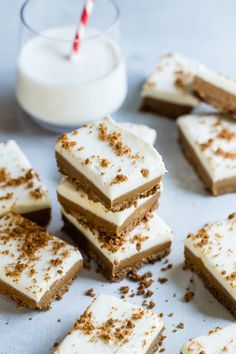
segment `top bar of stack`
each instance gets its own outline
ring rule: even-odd
[[[65,175],[74,183],[84,190],[92,200],[101,202],[106,208],[114,212],[123,210],[135,204],[137,200],[154,194],[160,189],[160,183],[165,171],[165,167],[160,155],[152,146],[114,122],[113,118],[107,117],[102,120],[85,126],[68,134],[66,133],[59,137],[56,146],[56,157],[58,166],[61,173]]]

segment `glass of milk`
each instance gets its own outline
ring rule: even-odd
[[[16,92],[17,100],[22,109],[38,123],[48,129],[59,132],[72,129],[116,111],[122,105],[127,93],[127,83],[126,70],[119,40],[119,10],[113,0],[96,0],[78,55],[71,60],[70,56],[77,24],[85,2],[84,0],[27,0],[21,8],[22,34],[22,44],[17,63]]]

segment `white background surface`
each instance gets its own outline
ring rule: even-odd
[[[203,287],[194,275],[194,288],[196,295],[193,301],[187,304],[181,302],[192,273],[182,271],[183,257],[183,240],[189,231],[195,231],[205,223],[221,218],[236,210],[235,194],[213,198],[207,194],[192,169],[183,158],[176,140],[176,127],[173,121],[148,114],[138,113],[140,87],[142,82],[153,66],[157,57],[165,52],[176,51],[201,60],[218,70],[236,76],[236,52],[235,48],[236,28],[235,20],[236,4],[235,0],[178,0],[118,0],[121,8],[123,43],[128,68],[129,82],[129,95],[122,109],[114,115],[116,119],[146,123],[158,130],[157,149],[162,153],[169,172],[164,181],[164,191],[161,198],[160,215],[174,230],[174,249],[169,259],[174,265],[173,269],[167,273],[161,273],[161,276],[168,276],[169,282],[163,285],[158,284],[157,280],[162,263],[148,266],[144,270],[152,270],[155,282],[151,288],[156,292],[153,300],[157,303],[155,311],[165,313],[164,319],[167,329],[167,339],[164,346],[167,354],[178,354],[183,343],[188,339],[204,333],[213,327],[229,324],[234,320],[229,314]],[[85,290],[92,287],[97,294],[103,292],[118,295],[120,284],[110,284],[100,275],[96,273],[94,265],[91,272],[84,270],[61,301],[54,303],[51,311],[38,313],[16,308],[14,303],[5,296],[0,296],[0,354],[51,354],[53,343],[61,341],[76,319],[83,311],[91,299],[83,295]],[[55,136],[37,127],[28,120],[18,114],[14,97],[14,70],[19,31],[18,11],[22,0],[0,0],[0,140],[14,138],[22,147],[30,160],[48,186],[54,201],[53,208],[53,218],[49,229],[60,235],[61,222],[55,191],[59,178],[54,159],[54,146]],[[172,334],[172,329],[180,322],[184,322],[185,328]],[[129,300],[140,305],[142,298],[136,297]],[[175,312],[172,318],[166,317],[169,312]],[[128,283],[129,286],[136,288],[136,284]]]

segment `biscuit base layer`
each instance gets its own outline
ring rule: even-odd
[[[170,118],[175,119],[182,115],[189,114],[194,108],[195,107],[189,105],[179,104],[154,98],[148,97],[144,97],[140,109],[141,111],[152,112],[162,116],[165,116]]]
[[[79,248],[83,250],[86,254],[97,262],[100,266],[103,273],[107,279],[113,282],[118,282],[122,280],[126,277],[129,272],[136,270],[148,263],[152,263],[156,261],[160,260],[169,254],[171,249],[171,242],[167,242],[161,245],[156,246],[152,248],[142,252],[138,252],[133,256],[122,261],[116,265],[112,263],[103,255],[101,251],[92,244],[64,215],[62,217],[64,223],[63,230],[78,244]]]
[[[66,274],[63,278],[58,281],[56,281],[44,295],[39,302],[37,302],[31,298],[22,293],[11,286],[0,280],[0,293],[4,295],[8,295],[16,302],[19,307],[24,307],[33,309],[38,310],[48,310],[51,306],[52,300],[58,300],[62,297],[64,293],[68,291],[68,287],[73,281],[77,276],[79,272],[83,266],[83,261],[81,260],[74,265]]]
[[[34,222],[39,225],[45,227],[49,224],[51,217],[51,208],[46,208],[44,209],[38,210],[30,212],[29,212],[22,214],[25,217],[33,222]]]
[[[70,181],[76,185],[87,193],[89,198],[96,202],[100,202],[109,210],[113,212],[121,211],[135,204],[136,200],[140,198],[144,198],[154,194],[158,192],[160,189],[161,176],[153,180],[143,184],[143,185],[119,197],[112,201],[106,196],[90,181],[75,168],[62,156],[56,151],[56,159],[59,171],[64,175],[68,177]]]
[[[236,319],[236,301],[211,273],[207,269],[201,259],[197,257],[186,247],[184,252],[185,256],[185,263],[186,267],[197,273],[202,280],[204,285],[221,304],[228,309],[228,310]]]
[[[216,86],[209,82],[208,82],[201,78],[196,75],[193,80],[192,89],[197,95],[200,99],[216,108],[221,112],[228,113],[232,115],[233,116],[231,117],[236,119],[236,95],[234,95]]]
[[[161,193],[155,194],[152,198],[142,205],[136,208],[134,212],[129,216],[121,226],[118,226],[103,219],[97,216],[90,211],[86,210],[78,205],[62,196],[58,192],[58,199],[63,208],[70,214],[72,214],[78,221],[83,223],[91,229],[95,229],[101,233],[105,233],[111,237],[122,237],[131,231],[143,220],[153,211],[158,208],[158,199]]]
[[[179,129],[179,142],[181,146],[183,152],[186,158],[193,167],[199,177],[205,185],[207,190],[213,195],[215,196],[230,193],[236,192],[236,176],[231,178],[223,179],[219,181],[215,182],[213,181],[203,165],[202,164],[195,152],[187,140],[183,133]]]

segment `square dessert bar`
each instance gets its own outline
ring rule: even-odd
[[[94,353],[101,354],[108,353],[113,354],[117,353],[122,354],[130,353],[135,354],[151,354],[155,352],[161,344],[163,340],[162,333],[164,329],[164,324],[161,318],[161,314],[157,314],[108,295],[102,294],[92,302],[92,303],[75,323],[73,328],[57,348],[54,354],[66,354],[70,353],[77,354],[87,354]]]
[[[115,212],[109,211],[104,205],[99,202],[95,202],[89,198],[88,194],[81,189],[77,188],[74,184],[70,182],[68,178],[63,178],[57,188],[58,199],[63,208],[70,214],[72,212],[78,221],[86,225],[90,228],[95,229],[102,233],[102,232],[112,237],[122,237],[133,229],[141,221],[149,216],[151,212],[157,209],[160,192],[145,198],[138,199],[136,204],[124,210]]]
[[[98,262],[105,276],[112,281],[120,281],[125,278],[128,273],[141,267],[146,263],[157,261],[169,254],[171,248],[172,238],[172,231],[156,213],[147,221],[142,222],[123,238],[111,238],[106,234],[102,234],[95,230],[91,230],[85,225],[79,222],[73,215],[73,213],[69,214],[62,208],[62,213],[64,224],[64,231],[70,235],[83,251]]]
[[[0,216],[1,216],[10,211],[19,213],[45,227],[50,222],[51,207],[51,203],[49,194],[47,190],[37,174],[32,168],[31,165],[22,151],[15,141],[11,140],[0,144]]]
[[[189,234],[185,242],[185,257],[186,265],[198,274],[203,281],[206,287],[215,297],[222,304],[230,311],[232,315],[236,318],[236,214],[230,214],[228,218],[222,221],[207,225],[194,234]]]
[[[185,80],[195,72],[195,64],[186,58],[183,57],[176,54],[168,54],[161,58],[155,69],[144,84],[142,90],[141,95],[143,99],[141,109],[145,111],[150,111],[155,113],[173,118],[176,118],[181,115],[191,112],[199,103],[198,99],[186,86],[186,81],[184,87],[177,85],[178,79],[180,74],[185,76]]]
[[[216,327],[215,329],[208,331],[208,335],[199,337],[191,340],[181,348],[181,354],[211,354],[215,353],[220,354],[236,354],[236,324],[224,328]]]
[[[119,123],[122,127],[130,131],[137,136],[152,145],[156,144],[155,143],[157,134],[156,130],[146,125],[134,123],[122,122],[124,123]]]
[[[46,230],[18,214],[8,213],[0,219],[0,292],[9,295],[16,301],[18,305],[35,309],[45,310],[49,308],[53,300],[59,298],[68,290],[68,286],[74,279],[83,265],[82,257],[78,249],[47,232]]]
[[[166,170],[160,154],[150,145],[129,131],[116,124],[112,118],[108,117],[102,120],[86,126],[69,134],[63,134],[58,140],[56,146],[56,156],[59,169],[61,173],[69,177],[72,182],[75,183],[88,194],[90,199],[101,202],[108,209],[112,211],[119,211],[131,206],[140,198],[147,197],[156,193],[160,188],[160,182]]]
[[[210,114],[201,116],[189,115],[181,117],[177,120],[177,122],[179,129],[179,140],[183,151],[186,157],[193,166],[207,188],[213,195],[217,195],[236,191],[236,125],[235,121],[227,119],[225,116],[218,114]]]

